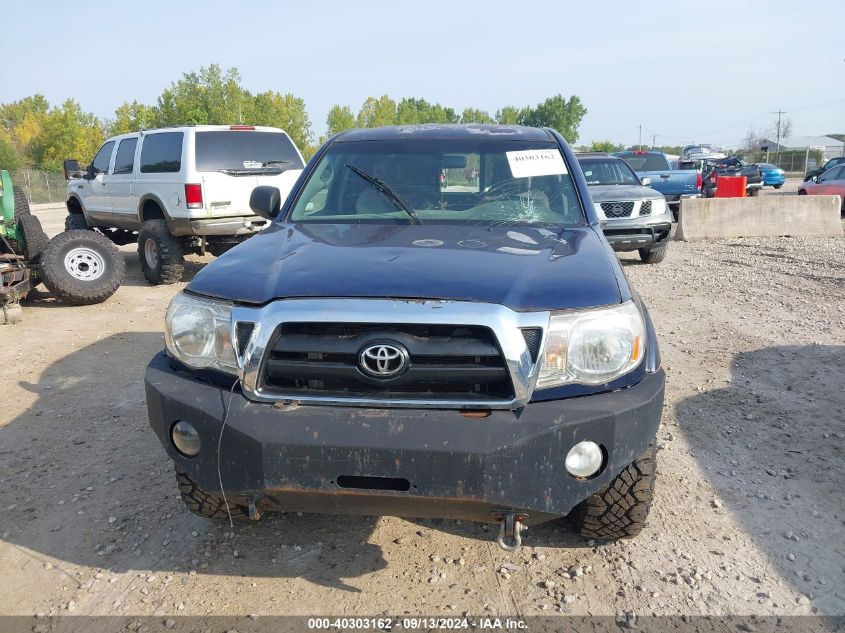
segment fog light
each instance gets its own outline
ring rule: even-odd
[[[590,477],[596,473],[601,469],[603,461],[603,454],[601,449],[596,443],[589,441],[582,441],[577,444],[568,452],[565,463],[566,468],[569,473],[576,477]]]
[[[173,426],[171,432],[172,443],[178,452],[188,457],[196,456],[200,452],[201,444],[200,436],[196,430],[190,423],[183,421],[177,421]]]

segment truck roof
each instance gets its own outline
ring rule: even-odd
[[[355,129],[340,133],[336,138],[336,142],[361,141],[380,141],[406,139],[460,139],[477,138],[481,136],[487,136],[495,140],[554,141],[554,137],[547,129],[521,126],[490,124],[418,124]]]

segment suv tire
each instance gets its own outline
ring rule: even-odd
[[[97,233],[87,230],[75,230],[63,232],[51,240],[41,255],[41,277],[46,288],[63,302],[75,305],[87,305],[99,303],[106,300],[120,287],[125,275],[125,263],[122,256],[108,239]]]
[[[652,501],[656,474],[656,449],[653,443],[601,491],[594,494],[576,506],[567,517],[568,522],[581,535],[587,538],[602,539],[615,539],[635,537],[639,534],[645,525]]]
[[[181,471],[176,467],[176,480],[183,501],[190,512],[199,516],[210,519],[228,519],[229,515],[227,511],[225,502],[220,494],[207,492],[203,490],[185,473]],[[243,512],[239,507],[230,505],[232,519],[245,517]]]
[[[179,282],[184,271],[184,249],[182,243],[176,238],[170,234],[165,220],[159,219],[145,221],[140,228],[138,239],[138,252],[142,270],[146,279],[154,285],[171,284]]]
[[[639,255],[643,262],[649,264],[656,264],[663,261],[669,246],[664,246],[654,249],[638,249]]]
[[[88,230],[89,228],[86,220],[83,214],[79,213],[69,213],[65,220],[65,231],[76,230]]]

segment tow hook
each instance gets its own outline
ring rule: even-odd
[[[503,550],[511,552],[518,551],[522,545],[521,532],[528,529],[523,523],[529,516],[524,513],[516,513],[504,511],[498,511],[493,513],[493,517],[500,525],[499,533],[495,541]]]
[[[256,521],[260,520],[263,513],[264,508],[263,508],[260,500],[255,497],[251,497],[249,500],[248,509],[248,515],[250,520]]]

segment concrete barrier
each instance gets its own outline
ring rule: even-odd
[[[686,241],[746,237],[805,236],[843,237],[843,226],[840,216],[842,201],[839,196],[796,196],[761,196],[741,198],[682,199],[675,239]]]

